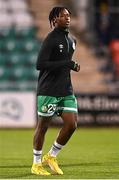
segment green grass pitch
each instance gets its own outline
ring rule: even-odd
[[[64,175],[60,176],[56,175],[52,175],[47,177],[32,175],[30,171],[32,163],[32,142],[34,130],[22,130],[18,129],[12,130],[0,130],[0,178],[2,179],[6,178],[15,179],[118,179],[119,177],[119,128],[78,128],[70,140],[67,144],[58,155],[58,160],[63,171],[64,171]],[[46,135],[46,138],[43,150],[43,153],[46,153],[49,149],[54,140],[59,130],[58,128],[49,128],[49,129]]]

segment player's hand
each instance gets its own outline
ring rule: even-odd
[[[81,71],[80,70],[80,65],[76,62],[75,61],[74,68],[73,70],[77,72]]]

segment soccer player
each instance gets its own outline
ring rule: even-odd
[[[67,8],[63,7],[54,7],[51,11],[49,15],[50,26],[54,29],[48,34],[43,43],[37,61],[36,68],[40,71],[38,80],[37,95],[38,122],[36,127],[35,132],[33,143],[33,164],[31,170],[32,174],[43,175],[51,175],[42,165],[48,165],[54,173],[62,176],[63,172],[58,165],[56,158],[58,154],[71,137],[77,126],[77,102],[73,92],[70,75],[71,70],[78,72],[80,69],[80,65],[72,60],[72,56],[75,49],[76,42],[69,32],[70,20],[71,13]],[[45,135],[50,123],[52,118],[55,114],[59,114],[63,121],[63,126],[60,131],[56,139],[48,153],[42,157],[42,149],[44,142]]]

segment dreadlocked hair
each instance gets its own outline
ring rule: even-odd
[[[49,16],[49,18],[51,29],[53,24],[54,27],[55,25],[54,18],[59,16],[59,13],[65,9],[71,14],[71,12],[65,7],[55,7],[50,11]]]

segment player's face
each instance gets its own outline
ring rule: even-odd
[[[69,14],[68,10],[65,9],[59,13],[59,17],[56,17],[56,23],[58,27],[68,28],[70,25],[70,12]]]

